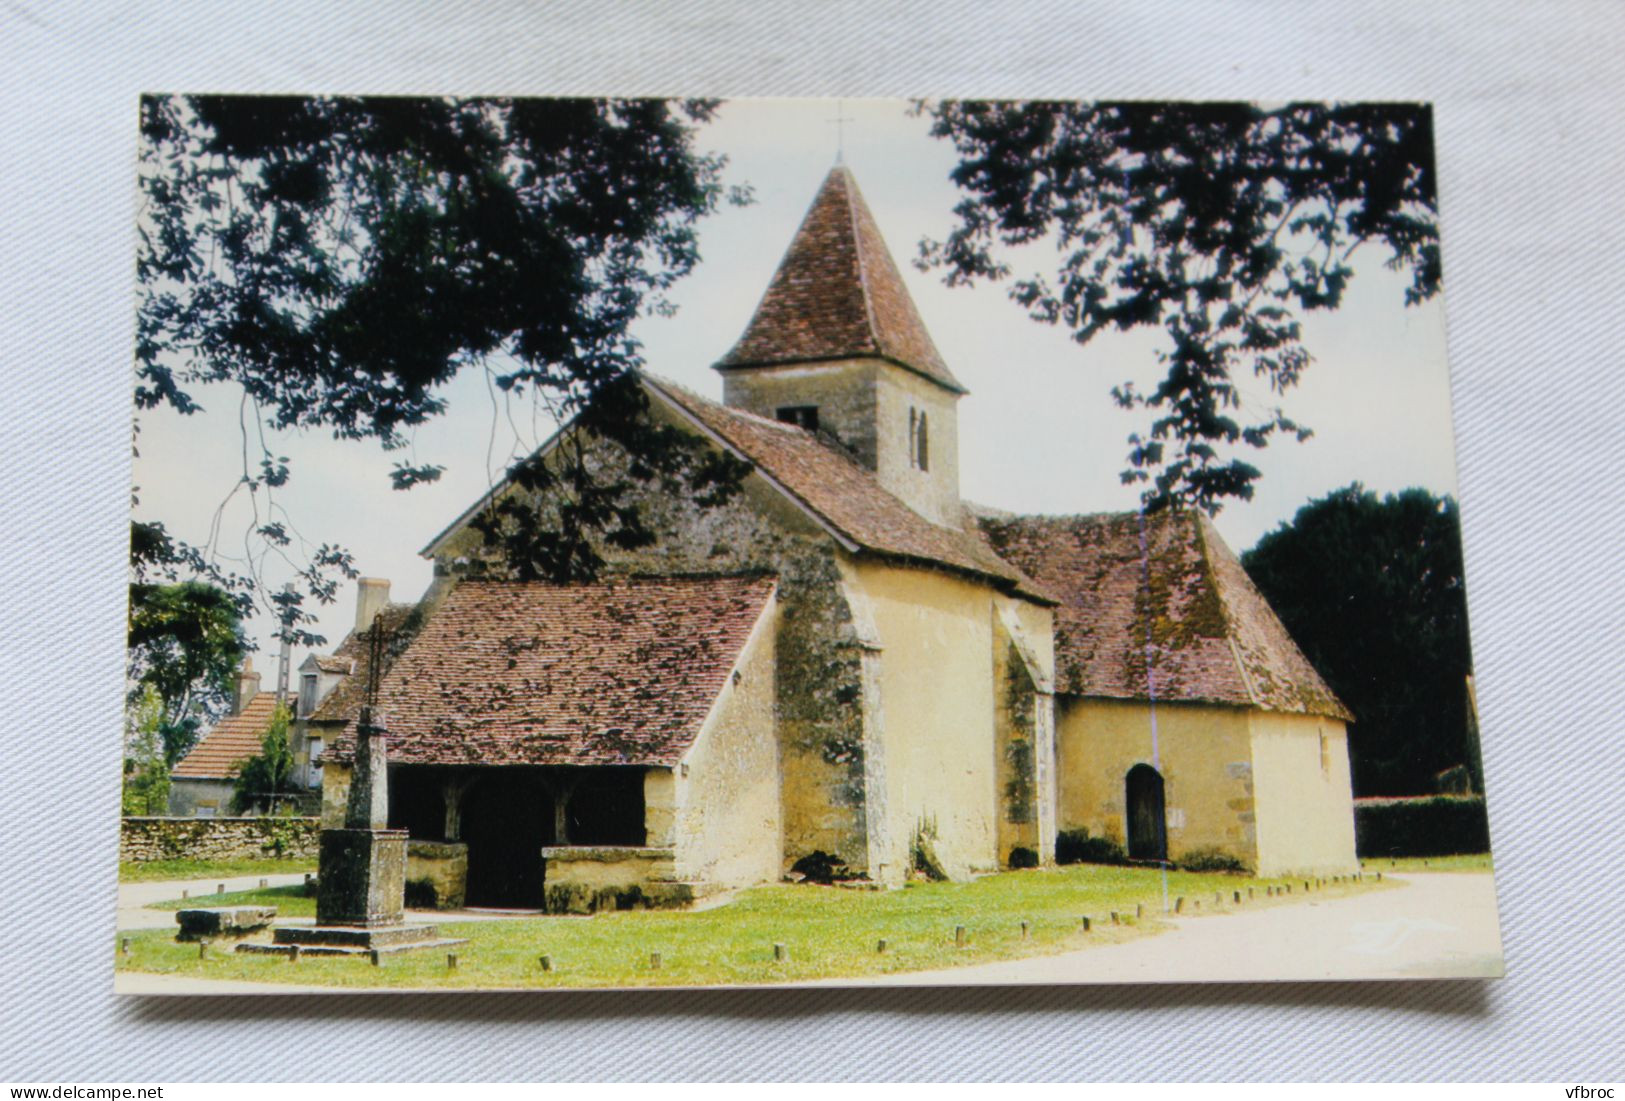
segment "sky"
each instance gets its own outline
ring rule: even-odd
[[[1117,409],[1108,391],[1130,378],[1146,389],[1160,374],[1155,358],[1160,330],[1104,334],[1081,347],[1060,330],[1033,322],[996,284],[953,289],[911,265],[921,239],[945,236],[960,194],[949,179],[955,153],[899,100],[743,100],[727,102],[698,136],[699,147],[728,155],[725,182],[750,184],[756,201],[747,207],[726,206],[699,225],[701,263],[673,292],[676,316],[645,318],[637,329],[650,370],[720,401],[722,381],[711,367],[740,336],[840,146],[947,366],[971,393],[959,403],[961,496],[973,502],[1022,513],[1076,513],[1135,508],[1139,488],[1121,485],[1129,432],[1145,427],[1146,415]],[[1381,247],[1366,246],[1340,311],[1304,316],[1304,342],[1316,359],[1295,389],[1277,398],[1261,380],[1243,380],[1244,413],[1278,405],[1316,434],[1301,445],[1286,439],[1243,456],[1263,472],[1253,501],[1229,503],[1214,521],[1227,543],[1240,554],[1311,500],[1357,480],[1384,494],[1417,485],[1439,494],[1456,492],[1442,295],[1419,307],[1404,306],[1405,275],[1385,269]],[[448,412],[418,430],[406,455],[383,453],[374,442],[335,441],[321,432],[266,432],[274,453],[289,456],[292,477],[275,502],[307,544],[336,543],[350,550],[362,575],[390,579],[392,600],[417,600],[432,578],[421,549],[498,478],[511,460],[540,444],[554,427],[526,401],[507,402],[479,372],[466,372],[444,390]],[[242,468],[241,391],[218,385],[193,390],[205,411],[186,418],[162,411],[143,412],[135,470],[140,519],[161,519],[172,533],[201,546],[216,532],[222,553],[241,555],[258,504],[235,486]],[[404,492],[391,491],[387,473],[399,458],[445,465],[440,481]],[[320,612],[316,629],[335,646],[353,623],[355,590],[352,584]],[[263,614],[246,624],[267,675],[274,667],[274,624]],[[1010,254],[1017,271],[1050,271],[1053,255],[1041,243]],[[272,561],[265,580],[277,585],[293,571]]]

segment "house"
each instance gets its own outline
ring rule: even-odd
[[[639,502],[654,545],[598,548],[607,564],[598,580],[563,585],[516,579],[472,523],[494,501],[518,495],[545,513],[559,502],[507,482],[476,503],[423,549],[436,571],[424,599],[387,620],[359,614],[346,658],[377,649],[376,678],[312,667],[307,675],[341,678],[311,711],[309,729],[324,729],[323,816],[342,821],[363,682],[376,679],[375,718],[387,731],[391,823],[412,836],[410,875],[475,904],[582,911],[610,906],[671,905],[821,867],[886,888],[920,868],[951,877],[1050,863],[1059,833],[1082,830],[1121,842],[1139,860],[1221,856],[1264,871],[1345,871],[1355,866],[1343,709],[1289,639],[1207,522],[1190,516],[1006,517],[964,505],[958,488],[957,405],[966,394],[927,333],[848,169],[837,166],[824,182],[742,337],[719,362],[721,404],[649,374],[638,377],[647,416],[749,465],[740,492],[718,505],[646,488]],[[629,469],[621,449],[571,423],[540,451],[542,462],[577,449],[609,474]]]
[[[231,712],[206,732],[172,770],[168,812],[173,816],[196,817],[213,817],[231,814],[238,766],[245,760],[260,754],[264,737],[270,725],[276,705],[276,693],[260,690],[260,674],[253,669],[251,660],[245,659],[241,670],[235,674]]]

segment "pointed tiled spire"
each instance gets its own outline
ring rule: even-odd
[[[926,329],[848,168],[838,165],[828,174],[741,339],[716,366],[722,370],[865,356],[886,358],[957,393],[967,392],[946,367]]]

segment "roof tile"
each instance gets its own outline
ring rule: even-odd
[[[267,691],[257,693],[239,713],[226,717],[209,730],[183,759],[177,763],[171,774],[174,778],[218,779],[235,777],[240,763],[259,754],[276,706],[276,693]]]

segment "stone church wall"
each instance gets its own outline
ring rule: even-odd
[[[901,874],[908,869],[914,838],[923,831],[931,838],[938,859],[953,874],[994,870],[1000,863],[998,828],[1000,793],[994,732],[996,707],[991,589],[939,571],[863,563],[856,573],[872,608],[880,646],[880,686],[884,699],[885,781],[889,814],[889,864]]]
[[[1158,748],[1164,787],[1169,858],[1176,862],[1192,854],[1216,850],[1251,868],[1257,866],[1258,854],[1250,709],[1164,702],[1157,706]],[[1143,702],[1064,697],[1057,702],[1057,758],[1059,830],[1087,829],[1091,837],[1104,837],[1126,847],[1126,775],[1134,765],[1152,763],[1151,708]]]
[[[651,769],[645,788],[648,845],[676,847],[675,878],[709,888],[734,888],[775,881],[781,876],[782,840],[778,743],[775,725],[776,696],[775,643],[778,616],[776,604],[770,604],[750,639],[730,683],[725,686],[704,728],[677,770]],[[671,789],[670,809],[660,806],[660,786]]]
[[[1261,875],[1309,874],[1326,875],[1357,871],[1354,818],[1345,724],[1335,719],[1286,713],[1254,712],[1251,720],[1254,781],[1258,811],[1258,870]]]

